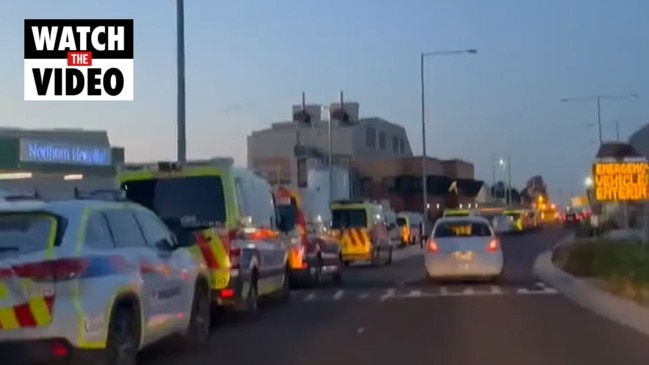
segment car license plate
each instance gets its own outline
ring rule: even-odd
[[[473,253],[469,251],[467,252],[462,252],[458,251],[454,253],[454,255],[455,259],[459,261],[468,261],[472,260],[473,256]]]

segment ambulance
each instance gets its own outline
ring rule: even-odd
[[[325,282],[324,278],[329,278],[335,283],[342,283],[342,255],[338,240],[328,235],[324,219],[326,212],[319,212],[317,205],[309,199],[305,200],[299,191],[279,186],[275,191],[275,196],[278,212],[283,230],[289,233],[291,244],[288,257],[290,281],[292,287],[304,285],[317,286]]]
[[[343,263],[347,265],[357,262],[368,262],[374,265],[392,265],[393,247],[390,240],[388,225],[385,218],[382,206],[378,203],[362,200],[340,200],[332,202],[330,206],[332,215],[331,224],[332,236],[339,239]]]
[[[215,308],[225,308],[253,315],[257,313],[258,301],[265,297],[290,298],[287,239],[280,226],[272,188],[264,178],[247,169],[233,167],[234,160],[228,157],[189,161],[184,163],[164,162],[125,164],[120,174],[120,186],[125,192],[126,198],[146,207],[158,215],[177,236],[181,242],[196,242],[192,247],[192,254],[201,259],[209,271],[210,287]]]

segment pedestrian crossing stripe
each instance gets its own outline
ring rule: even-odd
[[[334,291],[328,290],[319,290],[305,292],[301,291],[291,293],[297,300],[301,299],[306,302],[323,301],[360,300],[377,300],[381,302],[389,300],[427,298],[452,297],[474,297],[508,295],[555,295],[559,293],[556,289],[548,287],[543,283],[539,282],[529,286],[523,287],[511,287],[494,285],[486,286],[443,286],[423,288],[402,289],[390,288],[379,290],[368,290],[348,289],[350,290],[339,289]]]

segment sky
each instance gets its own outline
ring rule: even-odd
[[[378,116],[405,126],[415,154],[421,154],[419,54],[423,52],[476,48],[478,54],[429,58],[426,63],[427,148],[429,155],[444,158],[460,158],[475,163],[476,177],[491,182],[491,155],[510,156],[513,184],[521,186],[531,175],[542,174],[552,195],[563,200],[582,191],[596,150],[597,128],[587,126],[597,121],[596,104],[591,101],[561,103],[560,98],[637,93],[639,98],[602,101],[603,138],[615,139],[614,121],[619,121],[622,139],[649,121],[649,1],[643,0],[399,0],[187,0],[185,6],[188,157],[233,156],[240,165],[246,162],[245,137],[252,131],[291,117],[291,105],[299,103],[304,90],[308,102],[326,104],[336,101],[341,90],[349,101],[360,102],[361,116]],[[0,125],[25,128],[77,127],[108,130],[112,144],[125,146],[128,160],[174,159],[176,155],[176,9],[174,0],[19,0],[0,4]],[[23,102],[23,20],[27,18],[132,18],[135,22],[135,100],[131,102]]]

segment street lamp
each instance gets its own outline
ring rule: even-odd
[[[592,177],[588,176],[590,177],[586,177],[584,183],[585,187],[589,188],[593,186],[594,183]]]
[[[185,55],[184,32],[184,0],[176,0],[177,34],[177,158],[178,162],[186,162],[186,127],[185,94]]]
[[[640,96],[637,94],[618,94],[616,95],[599,95],[591,97],[587,97],[565,98],[559,100],[564,103],[568,102],[587,101],[596,101],[597,111],[597,121],[600,147],[603,142],[602,130],[601,111],[601,99],[617,99],[636,98]]]
[[[421,117],[422,139],[422,191],[423,205],[422,203],[424,222],[424,231],[428,220],[427,197],[427,173],[426,164],[427,160],[426,143],[425,109],[425,60],[430,57],[443,56],[462,55],[467,54],[471,55],[473,54],[477,54],[477,49],[467,49],[463,50],[449,50],[445,51],[423,52],[420,55],[420,69],[421,103]]]

